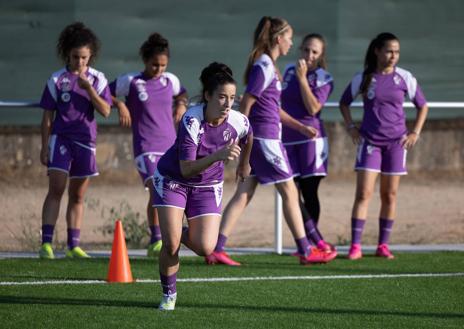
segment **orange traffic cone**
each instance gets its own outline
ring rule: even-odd
[[[114,241],[113,239],[112,251],[109,265],[109,269],[107,279],[108,282],[113,282],[126,283],[134,281],[132,275],[129,260],[125,239],[124,233],[121,221],[117,220],[115,224]]]

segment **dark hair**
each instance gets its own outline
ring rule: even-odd
[[[201,101],[206,104],[205,93],[212,95],[216,89],[220,86],[227,84],[232,84],[236,85],[236,81],[234,80],[232,71],[226,64],[215,62],[213,62],[203,69],[201,73],[200,80],[202,84],[202,88]]]
[[[291,28],[287,21],[281,18],[267,16],[263,16],[259,22],[255,30],[253,40],[253,47],[248,59],[248,61],[244,76],[244,80],[246,85],[248,82],[248,77],[255,60],[265,53],[269,55],[272,48],[277,43],[277,37],[285,33]]]
[[[364,64],[364,68],[362,81],[360,87],[360,92],[363,94],[367,93],[367,91],[372,80],[373,75],[377,67],[377,57],[374,50],[378,50],[384,47],[387,42],[395,40],[398,41],[400,40],[393,34],[388,32],[384,32],[377,35],[370,43],[365,56]]]
[[[316,39],[320,41],[322,44],[322,52],[320,57],[318,61],[318,67],[320,67],[324,69],[327,69],[326,48],[326,41],[322,35],[317,33],[310,33],[303,37],[300,47],[300,51],[302,49],[304,44],[308,41],[312,39]]]
[[[69,56],[72,49],[77,48],[85,47],[85,46],[89,47],[91,52],[91,56],[88,63],[92,63],[97,56],[100,48],[100,41],[91,29],[87,27],[81,22],[75,22],[65,27],[59,36],[56,47],[57,54],[59,58],[63,60],[67,64],[69,60]]]
[[[155,55],[160,54],[164,54],[169,57],[170,53],[169,48],[169,44],[168,40],[158,33],[154,32],[148,38],[142,45],[140,48],[139,53],[142,58],[144,62],[148,60]]]

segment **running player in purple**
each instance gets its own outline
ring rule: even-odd
[[[254,43],[245,74],[246,92],[240,103],[240,111],[249,117],[254,135],[253,147],[250,162],[252,169],[252,177],[238,184],[234,195],[226,207],[221,224],[220,232],[214,252],[205,258],[208,265],[217,263],[235,266],[241,265],[229,257],[224,248],[227,238],[231,233],[236,222],[247,205],[251,200],[258,183],[265,184],[274,184],[283,199],[283,209],[285,218],[297,245],[301,264],[328,262],[327,254],[316,248],[311,247],[306,236],[299,205],[298,191],[293,180],[293,173],[280,137],[280,122],[310,138],[317,137],[317,129],[307,126],[293,118],[280,108],[281,77],[276,64],[277,59],[282,55],[286,55],[292,45],[292,28],[284,19],[265,16],[261,19],[254,33]]]
[[[333,89],[333,78],[326,70],[327,66],[325,54],[326,42],[320,34],[309,34],[304,37],[300,47],[301,56],[297,63],[289,66],[284,73],[281,99],[283,109],[294,118],[305,125],[315,127],[319,133],[317,137],[312,139],[294,130],[284,126],[282,132],[282,138],[296,182],[303,200],[301,206],[306,234],[309,240],[320,249],[330,254],[335,258],[337,254],[335,248],[324,240],[317,226],[320,213],[320,204],[318,194],[318,189],[321,179],[327,175],[328,155],[328,141],[320,115],[323,107]]]
[[[426,119],[428,108],[422,91],[413,75],[409,72],[396,66],[398,62],[400,53],[400,46],[399,39],[391,33],[380,33],[370,44],[366,53],[363,72],[355,75],[343,94],[340,101],[340,109],[345,121],[346,127],[354,143],[358,145],[355,168],[357,172],[357,180],[356,193],[352,213],[352,244],[347,258],[354,260],[362,258],[361,243],[361,238],[365,222],[367,217],[368,205],[374,191],[375,182],[380,172],[380,189],[381,205],[379,223],[379,237],[376,255],[390,259],[394,258],[388,246],[390,235],[396,214],[396,205],[397,193],[401,176],[407,174],[406,165],[407,150],[413,147],[417,141]],[[349,106],[358,95],[362,96],[364,106],[364,113],[361,126],[357,127],[352,119]],[[405,123],[405,113],[403,107],[403,103],[406,96],[411,100],[417,109],[417,114],[412,130],[408,130]]]
[[[143,72],[135,72],[123,75],[110,84],[110,89],[113,96],[113,101],[119,111],[120,124],[125,127],[132,126],[133,138],[133,148],[135,163],[144,185],[149,191],[149,200],[147,206],[147,220],[151,233],[151,237],[147,252],[148,257],[158,256],[162,244],[157,211],[153,207],[153,186],[151,178],[155,171],[158,160],[175,141],[177,126],[186,109],[187,99],[186,92],[175,75],[166,71],[170,56],[168,40],[157,33],[153,33],[142,45],[139,52],[145,66]],[[118,99],[125,98],[125,102]]]
[[[39,252],[40,258],[53,259],[52,239],[59,212],[61,199],[69,179],[68,195],[69,199],[66,214],[68,241],[68,250],[65,257],[76,258],[85,258],[90,257],[79,247],[80,237],[80,230],[83,217],[83,210],[84,196],[89,184],[90,177],[98,175],[95,156],[96,146],[97,125],[94,115],[96,109],[104,118],[109,116],[112,102],[107,80],[102,73],[89,66],[97,56],[100,44],[98,38],[90,29],[80,22],[76,22],[66,27],[60,34],[57,45],[57,53],[65,64],[64,68],[52,74],[45,87],[40,103],[44,110],[41,127],[42,137],[42,148],[40,154],[41,164],[48,166],[49,190],[43,205],[42,218],[42,245]]]
[[[163,243],[159,260],[159,266],[163,297],[159,306],[159,310],[174,310],[176,300],[176,277],[179,267],[179,251],[181,242],[200,255],[208,255],[213,251],[219,230],[223,189],[224,163],[239,158],[236,175],[242,182],[249,174],[251,169],[249,163],[253,137],[248,119],[241,113],[231,109],[236,93],[236,83],[232,76],[232,71],[224,64],[214,62],[203,70],[200,78],[203,87],[202,96],[202,104],[191,108],[185,113],[179,126],[178,135],[174,145],[160,158],[153,180],[155,190],[154,205],[158,211]],[[184,212],[188,222],[188,228],[181,228]]]

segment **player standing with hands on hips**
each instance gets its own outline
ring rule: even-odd
[[[373,194],[376,180],[380,172],[380,190],[381,204],[379,220],[379,237],[376,255],[389,259],[395,258],[388,247],[390,235],[396,214],[397,193],[401,176],[407,174],[406,163],[407,150],[411,148],[416,144],[424,124],[428,111],[426,101],[415,77],[410,72],[396,66],[400,55],[400,43],[398,38],[390,33],[381,33],[371,41],[366,53],[363,72],[355,75],[343,94],[340,101],[340,109],[344,119],[346,127],[354,143],[358,145],[355,168],[357,175],[356,193],[352,213],[352,240],[348,258],[354,260],[362,258],[361,238],[367,215],[369,202]],[[352,119],[349,107],[358,94],[362,96],[364,112],[361,126],[357,128]],[[405,113],[403,107],[403,103],[406,96],[410,99],[417,109],[417,114],[412,130],[408,130],[405,123]]]
[[[42,148],[40,154],[41,164],[48,166],[49,189],[43,205],[42,216],[42,244],[39,254],[40,258],[53,259],[54,255],[52,244],[53,235],[59,212],[61,199],[69,179],[68,193],[69,197],[66,214],[68,247],[65,257],[74,258],[86,258],[90,257],[79,246],[84,206],[84,197],[90,181],[90,177],[98,175],[96,163],[96,146],[97,124],[94,115],[96,109],[104,118],[109,116],[112,102],[107,80],[102,73],[89,66],[94,60],[98,53],[100,43],[94,32],[78,21],[66,27],[60,34],[57,45],[58,56],[62,59],[66,67],[52,74],[47,83],[39,105],[44,109],[41,127],[42,139]]]

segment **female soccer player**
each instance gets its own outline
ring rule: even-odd
[[[215,251],[205,259],[208,264],[219,263],[236,266],[241,265],[229,257],[224,251],[224,246],[237,220],[247,205],[251,200],[258,183],[265,184],[274,184],[283,199],[283,209],[285,218],[297,245],[301,265],[316,262],[328,262],[327,255],[315,248],[311,248],[305,233],[302,216],[300,212],[298,192],[293,179],[293,174],[289,164],[285,150],[280,139],[280,121],[310,138],[317,137],[317,130],[294,119],[280,108],[281,79],[276,64],[277,59],[282,55],[286,55],[292,45],[292,28],[284,19],[265,16],[261,19],[254,33],[254,44],[249,59],[245,74],[246,92],[240,104],[240,111],[249,117],[254,135],[253,149],[250,160],[253,176],[243,182],[239,182],[234,195],[226,207],[223,217]]]
[[[145,66],[143,72],[128,73],[117,78],[110,86],[114,103],[119,110],[120,124],[125,127],[132,126],[133,138],[133,148],[135,163],[144,185],[149,191],[149,200],[147,206],[147,220],[151,233],[151,237],[147,252],[147,257],[154,257],[158,255],[162,244],[157,212],[153,207],[153,187],[151,178],[155,171],[158,160],[175,141],[177,126],[186,109],[187,99],[186,92],[175,75],[166,71],[170,56],[168,40],[157,33],[153,33],[142,45],[139,52]],[[122,101],[116,97],[124,97],[126,102]]]
[[[53,73],[47,83],[40,102],[40,106],[44,109],[41,127],[42,137],[42,148],[40,154],[41,164],[48,166],[49,190],[44,202],[42,214],[42,245],[39,252],[41,258],[53,259],[52,239],[59,212],[61,199],[69,179],[69,185],[68,189],[69,199],[66,214],[68,241],[68,250],[65,257],[76,258],[85,258],[89,257],[79,246],[81,225],[83,217],[83,208],[84,196],[90,181],[89,177],[98,175],[95,157],[97,126],[94,114],[95,108],[104,118],[110,115],[111,97],[107,81],[104,74],[89,66],[94,60],[98,53],[100,43],[94,32],[79,21],[66,27],[60,34],[57,45],[57,53],[65,64],[65,68]]]
[[[242,182],[248,176],[251,169],[249,163],[252,141],[252,134],[248,119],[240,113],[231,109],[236,93],[236,83],[232,76],[232,71],[224,64],[214,62],[202,71],[200,78],[203,87],[202,94],[202,104],[191,108],[185,113],[180,124],[176,142],[160,159],[154,177],[154,205],[158,212],[163,243],[159,260],[159,267],[163,296],[159,309],[164,310],[174,310],[176,298],[176,277],[179,266],[179,251],[181,242],[200,255],[209,255],[213,250],[219,230],[223,189],[224,163],[239,158],[236,175]],[[188,228],[183,230],[182,223],[184,211],[188,221]]]
[[[318,189],[321,179],[327,175],[328,153],[328,141],[320,115],[322,108],[333,90],[333,78],[326,70],[327,66],[325,54],[326,42],[320,34],[308,34],[303,39],[300,47],[301,55],[296,65],[290,65],[286,70],[283,77],[284,82],[281,96],[282,106],[285,111],[304,125],[311,126],[317,129],[319,133],[317,137],[312,139],[284,125],[282,132],[282,140],[286,150],[288,158],[303,200],[302,209],[306,235],[310,241],[320,249],[330,253],[335,257],[337,253],[330,244],[326,243],[317,227],[320,213],[320,204],[318,194]]]
[[[390,233],[396,216],[396,198],[401,175],[407,175],[406,164],[407,150],[414,146],[418,139],[427,116],[428,108],[422,91],[413,75],[409,72],[396,66],[398,62],[400,53],[400,46],[399,39],[391,33],[381,33],[371,41],[366,53],[363,72],[355,75],[343,94],[340,101],[340,109],[345,121],[346,127],[354,143],[358,145],[355,168],[357,172],[357,180],[356,193],[352,213],[352,244],[347,258],[354,260],[362,258],[361,241],[362,232],[367,217],[368,205],[373,193],[376,180],[380,172],[380,189],[381,203],[379,223],[379,237],[376,255],[390,259],[394,258],[388,246]],[[363,100],[364,113],[361,125],[358,129],[352,119],[349,106],[357,95],[361,95]],[[417,109],[417,114],[412,130],[408,130],[405,123],[405,113],[403,107],[405,96],[409,97]]]

